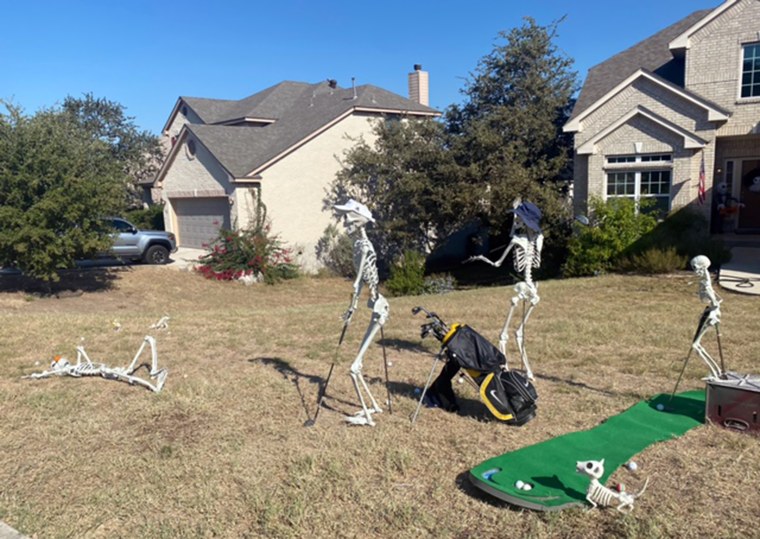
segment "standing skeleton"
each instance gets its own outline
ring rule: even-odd
[[[510,234],[511,239],[501,257],[495,262],[482,255],[471,257],[467,261],[481,260],[495,267],[500,267],[510,252],[514,249],[514,269],[522,274],[523,280],[517,283],[514,287],[516,294],[511,300],[511,305],[506,320],[499,337],[499,350],[507,357],[508,332],[514,312],[518,304],[522,302],[523,310],[522,318],[515,332],[515,336],[520,358],[525,369],[528,379],[533,380],[534,376],[530,366],[524,344],[524,329],[533,310],[540,300],[537,284],[532,281],[532,269],[540,267],[541,255],[544,238],[539,225],[542,214],[539,208],[530,202],[522,202],[519,197],[513,204],[514,218]],[[509,369],[506,362],[504,368]]]
[[[363,360],[369,346],[378,332],[387,321],[389,314],[389,303],[378,291],[379,279],[377,270],[375,249],[367,236],[365,227],[368,222],[375,222],[369,209],[364,205],[350,198],[344,205],[337,205],[333,208],[344,216],[344,224],[348,233],[354,240],[354,264],[356,271],[356,278],[353,285],[353,294],[349,307],[342,317],[345,324],[349,324],[357,307],[360,294],[364,284],[369,288],[369,299],[367,305],[372,311],[371,319],[362,341],[357,355],[350,367],[350,375],[362,409],[354,415],[345,417],[350,424],[375,426],[372,414],[383,412],[371,393],[362,371]],[[367,395],[369,402],[368,406],[362,391]]]
[[[709,258],[703,255],[698,255],[691,260],[690,264],[695,273],[700,277],[700,282],[698,295],[701,301],[707,304],[701,316],[691,347],[707,365],[713,378],[721,378],[723,374],[722,364],[719,368],[717,363],[702,345],[701,340],[710,327],[715,328],[720,352],[720,324],[721,314],[720,305],[722,300],[715,292],[712,286],[709,271],[710,262]],[[723,362],[721,351],[721,363]]]

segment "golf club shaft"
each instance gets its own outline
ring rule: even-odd
[[[386,351],[384,333],[382,325],[380,328],[381,336],[381,343],[383,355],[383,359],[385,375],[385,382],[387,395],[388,405],[389,414],[392,414],[392,403],[390,390],[389,385],[388,364]]]
[[[420,399],[416,409],[411,420],[411,425],[414,426],[421,407],[426,393],[431,383],[432,379],[437,363],[440,359],[440,353],[435,356],[435,358],[432,367],[424,388],[420,397]]]
[[[317,399],[317,407],[314,418],[311,423],[311,426],[315,424],[320,412],[326,393],[337,359],[339,351],[346,334],[347,329],[349,325],[349,320],[345,320],[343,326],[335,351],[333,361],[324,384],[321,387]]]

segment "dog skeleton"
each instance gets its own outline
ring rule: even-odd
[[[368,222],[375,222],[367,206],[350,199],[346,204],[334,207],[338,212],[342,213],[345,219],[344,223],[349,235],[355,238],[354,249],[354,263],[356,274],[350,306],[342,317],[345,324],[349,323],[357,307],[359,297],[364,284],[369,288],[369,299],[367,305],[372,311],[371,319],[362,341],[357,355],[350,367],[350,375],[362,409],[354,415],[345,417],[350,424],[375,426],[372,414],[383,412],[372,394],[362,373],[363,360],[369,346],[389,317],[389,303],[378,291],[379,280],[376,263],[377,259],[375,250],[366,233],[365,227]],[[369,400],[369,407],[361,391],[365,392]]]
[[[590,502],[594,508],[599,506],[606,507],[611,506],[615,506],[617,510],[623,513],[627,513],[633,510],[633,505],[635,501],[646,489],[649,479],[647,478],[644,485],[640,491],[635,494],[631,494],[624,491],[617,492],[601,484],[599,480],[604,473],[604,458],[600,461],[589,460],[577,462],[576,469],[577,472],[587,476],[591,479],[586,495],[586,500]]]
[[[523,306],[523,313],[522,318],[515,332],[516,342],[522,363],[530,380],[534,379],[524,344],[524,330],[532,311],[540,301],[537,284],[532,280],[532,269],[540,267],[541,255],[544,237],[539,227],[541,212],[537,207],[529,202],[524,203],[518,198],[513,203],[514,220],[510,234],[511,239],[501,257],[495,262],[482,255],[471,257],[466,262],[477,260],[485,262],[495,267],[500,267],[508,255],[510,251],[514,250],[514,269],[523,275],[523,279],[514,286],[515,295],[511,298],[511,305],[506,320],[499,337],[499,348],[506,359],[507,353],[508,332],[514,312],[520,302]],[[503,369],[508,370],[508,366],[506,362]]]

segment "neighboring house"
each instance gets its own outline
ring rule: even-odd
[[[729,194],[744,204],[733,218],[736,232],[760,232],[760,0],[727,0],[715,9],[696,12],[645,40],[590,69],[571,116],[563,130],[574,133],[574,196],[576,211],[586,211],[589,198],[594,196],[606,199],[614,197],[653,198],[661,209],[670,211],[690,204],[717,222],[712,189],[725,181]],[[700,203],[700,175],[704,178],[704,203]]]
[[[182,97],[178,99],[163,132],[171,148],[154,184],[165,203],[164,217],[167,230],[174,232],[180,247],[204,248],[216,237],[219,228],[246,227],[254,216],[257,198],[265,204],[274,234],[297,252],[298,260],[309,272],[317,268],[315,245],[332,219],[332,211],[323,209],[323,199],[341,166],[340,159],[362,137],[371,143],[373,122],[386,119],[435,117],[441,114],[428,106],[428,74],[415,65],[415,71],[409,74],[410,99],[370,85],[342,89],[332,80],[318,84],[283,82],[238,101]]]

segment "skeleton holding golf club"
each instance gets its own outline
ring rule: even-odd
[[[482,255],[471,257],[464,262],[469,262],[479,260],[498,268],[505,260],[510,252],[514,250],[514,269],[522,274],[523,280],[515,284],[514,288],[515,294],[511,299],[511,305],[504,325],[500,334],[498,346],[500,351],[507,357],[507,344],[509,337],[508,333],[514,312],[519,303],[523,305],[523,314],[515,333],[516,342],[521,360],[529,380],[534,379],[525,348],[524,341],[525,327],[533,310],[540,300],[537,284],[532,280],[532,269],[540,267],[544,237],[539,226],[542,214],[539,208],[531,203],[517,198],[513,203],[514,218],[510,234],[511,238],[504,252],[498,260],[493,261]],[[503,369],[508,370],[508,366],[506,362]]]
[[[350,376],[362,408],[354,415],[345,417],[350,424],[374,426],[373,414],[383,412],[372,394],[362,373],[363,360],[369,346],[389,317],[389,303],[378,291],[379,279],[377,270],[375,250],[366,233],[365,226],[371,222],[375,222],[369,209],[364,205],[350,198],[345,204],[333,206],[335,210],[343,216],[346,229],[349,235],[354,241],[354,264],[356,271],[356,278],[353,285],[353,292],[349,307],[343,315],[344,329],[350,322],[357,307],[362,288],[366,285],[369,291],[368,307],[372,310],[370,323],[363,338],[357,355],[350,367]],[[387,379],[387,360],[384,356],[386,371]]]

